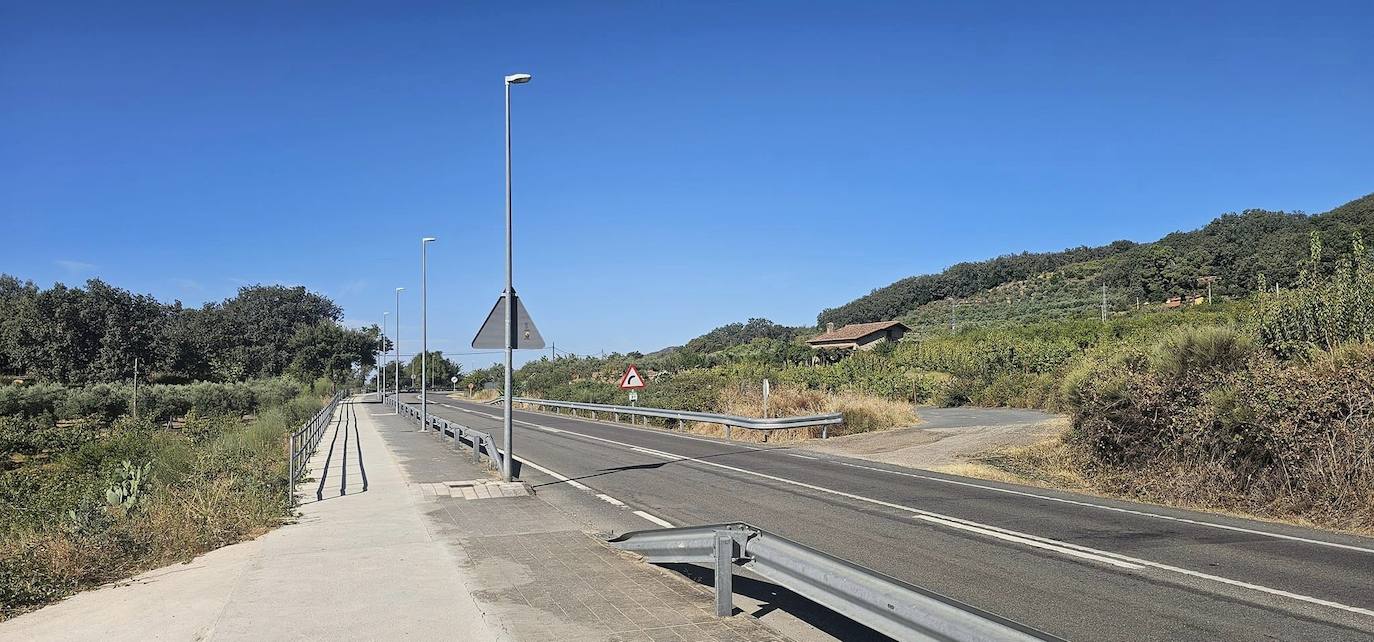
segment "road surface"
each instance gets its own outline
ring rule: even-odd
[[[523,477],[538,489],[572,485],[613,499],[653,519],[683,525],[744,521],[1068,640],[1209,639],[1369,640],[1374,634],[1374,540],[1313,530],[933,473],[870,462],[799,452],[795,448],[759,446],[517,410],[515,456],[528,464]],[[500,407],[456,401],[435,395],[429,404],[433,414],[500,436]]]

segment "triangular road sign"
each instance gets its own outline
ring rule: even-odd
[[[540,349],[546,347],[544,342],[518,295],[514,295],[512,345],[513,349]],[[498,300],[471,344],[473,348],[486,349],[505,349],[505,330],[504,325],[505,317],[504,294]]]
[[[619,387],[623,389],[638,389],[646,387],[646,383],[640,375],[634,365],[629,365],[620,382]]]

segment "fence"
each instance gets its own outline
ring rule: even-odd
[[[330,423],[334,411],[338,404],[347,394],[347,390],[339,390],[315,416],[290,435],[290,452],[287,490],[289,503],[294,506],[295,502],[295,486],[304,472],[305,466],[313,455],[327,427]]]
[[[867,627],[898,640],[942,640],[961,641],[1055,639],[1040,632],[781,537],[745,523],[736,523],[705,526],[634,531],[610,540],[614,546],[637,553],[652,563],[701,563],[714,565],[717,615],[732,615],[732,575],[736,560],[742,560],[742,567]]]
[[[827,438],[829,426],[843,423],[843,415],[839,413],[793,417],[769,418],[755,418],[715,413],[675,410],[643,407],[559,401],[516,397],[514,402],[535,406],[606,413],[618,422],[620,415],[647,417],[720,424],[725,426],[728,439],[732,427],[766,431],[819,426],[822,430],[822,438]],[[490,403],[503,403],[504,398],[499,398]]]

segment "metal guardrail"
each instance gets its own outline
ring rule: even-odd
[[[493,438],[490,434],[444,419],[433,414],[428,414],[429,426],[423,425],[421,409],[401,402],[397,404],[398,412],[402,415],[422,424],[422,430],[432,430],[445,438],[452,438],[455,449],[465,443],[473,450],[473,463],[481,464],[483,452],[487,455],[489,468],[502,471],[502,462],[505,456],[504,451],[497,447]],[[513,463],[513,475],[518,476],[518,460]],[[394,399],[394,395],[388,395],[388,399]]]
[[[828,438],[829,426],[843,423],[843,415],[839,413],[806,416],[771,418],[755,418],[724,414],[642,407],[572,402],[516,397],[514,402],[530,405],[605,413],[611,414],[617,422],[621,414],[637,416],[721,424],[726,427],[726,437],[730,437],[730,428],[735,427],[769,431],[773,430],[819,426],[822,430],[822,438]],[[490,403],[504,403],[504,397],[500,397]]]
[[[1045,634],[792,541],[742,522],[694,527],[646,530],[627,533],[609,541],[616,547],[639,554],[652,563],[697,563],[714,565],[717,615],[732,615],[732,575],[736,560],[742,561],[742,567],[865,626],[899,640],[991,641],[1056,639]]]
[[[313,455],[338,404],[347,394],[347,390],[339,390],[320,411],[300,428],[292,432],[290,436],[288,480],[288,501],[290,505],[295,506],[295,486],[303,473],[306,464]]]

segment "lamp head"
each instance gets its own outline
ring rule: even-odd
[[[527,73],[518,73],[505,76],[505,82],[508,84],[522,84],[527,83],[531,80],[532,76]]]
[[[422,238],[422,243],[426,243],[435,241],[438,239],[434,237],[424,237],[426,238]]]

